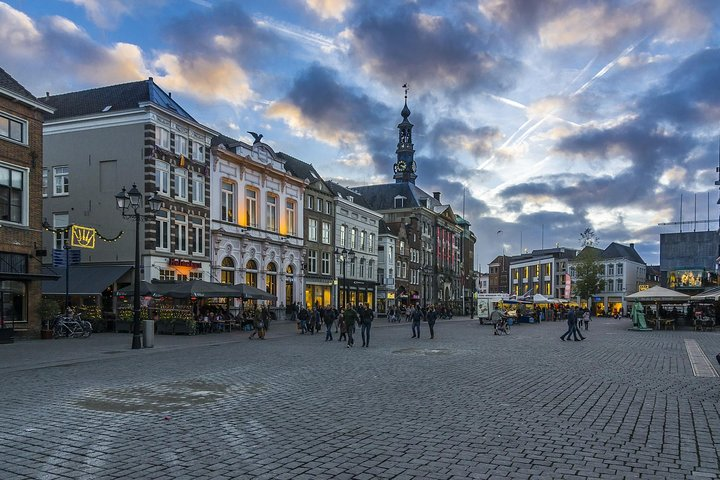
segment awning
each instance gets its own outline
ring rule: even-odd
[[[50,273],[26,273],[4,272],[0,272],[0,280],[15,280],[19,281],[34,280],[38,280],[51,281],[56,279],[60,276]]]
[[[69,295],[98,295],[133,268],[132,266],[126,265],[78,265],[70,267]],[[42,281],[42,293],[49,295],[64,295],[66,292],[65,271],[64,267],[43,267],[47,273],[53,273],[60,276],[57,281]]]

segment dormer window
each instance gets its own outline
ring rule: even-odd
[[[405,203],[406,197],[402,196],[398,196],[394,197],[394,208],[403,208],[405,207]]]

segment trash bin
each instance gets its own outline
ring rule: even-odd
[[[154,348],[154,320],[145,320],[143,327],[143,348]]]

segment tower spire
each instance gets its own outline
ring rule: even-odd
[[[409,88],[407,83],[403,84],[404,92],[404,106],[401,112],[403,120],[397,127],[399,131],[399,139],[396,150],[397,160],[393,167],[395,183],[415,183],[416,176],[416,164],[414,160],[414,147],[412,141],[412,132],[413,124],[409,122],[408,118],[411,113],[407,104],[408,92]]]

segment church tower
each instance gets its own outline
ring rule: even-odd
[[[397,160],[393,167],[394,173],[394,178],[397,183],[405,183],[407,182],[415,184],[416,174],[416,164],[414,160],[414,150],[412,140],[412,132],[413,124],[409,122],[408,118],[411,113],[407,104],[407,99],[408,87],[405,83],[405,103],[401,113],[403,120],[397,127],[399,131],[399,139],[396,150]]]

